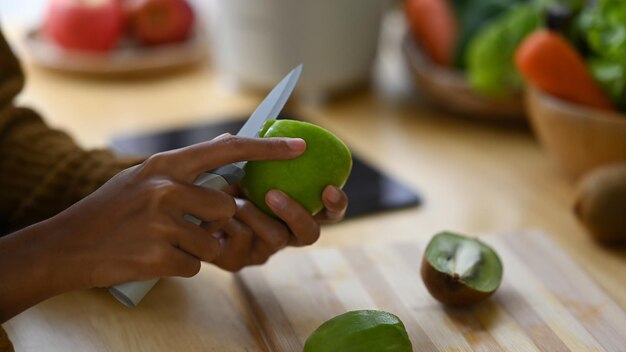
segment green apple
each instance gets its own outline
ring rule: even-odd
[[[386,311],[370,310],[359,310],[345,313],[328,320],[316,329],[305,342],[304,352],[413,352],[412,345],[404,325],[398,317]]]
[[[352,160],[350,151],[342,141],[330,132],[316,125],[304,122],[291,120],[268,120],[258,135],[263,138],[276,137],[282,137],[303,138],[306,143],[306,149],[304,153],[296,158],[288,160],[266,161],[249,161],[245,168],[245,175],[240,185],[246,197],[262,210],[271,215],[275,216],[264,200],[267,192],[275,188],[283,192],[307,209],[313,215],[323,209],[322,194],[325,186],[332,185],[342,188],[347,180],[352,166]]]

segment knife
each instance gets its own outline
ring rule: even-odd
[[[237,134],[238,136],[257,137],[260,130],[267,120],[276,119],[293,91],[302,71],[302,64],[300,64],[282,79],[271,91],[256,109],[241,128]],[[223,189],[240,181],[244,175],[243,169],[248,161],[242,161],[226,165],[202,174],[197,177],[193,184],[209,188],[218,189]],[[128,307],[135,307],[158,281],[160,279],[154,279],[150,280],[131,282],[118,285],[109,288],[110,293],[119,301]],[[202,221],[190,215],[186,215],[184,219],[200,226]]]

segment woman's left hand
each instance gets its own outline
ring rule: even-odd
[[[343,219],[348,203],[348,199],[345,193],[335,186],[327,186],[323,192],[322,199],[325,207],[320,213],[313,216],[299,204],[279,190],[269,191],[265,198],[267,205],[281,218],[282,222],[266,214],[244,198],[236,198],[237,209],[235,214],[223,228],[221,232],[213,235],[218,236],[222,244],[222,250],[220,256],[212,263],[223,269],[234,272],[238,271],[246,266],[263,264],[275,253],[286,246],[304,246],[313,244],[320,237],[320,225],[326,223],[335,223]]]

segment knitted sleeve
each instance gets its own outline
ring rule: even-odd
[[[50,217],[56,214],[92,192],[121,170],[141,162],[140,158],[126,159],[117,157],[105,150],[83,150],[65,133],[49,128],[35,111],[13,105],[13,99],[22,89],[24,82],[23,75],[18,62],[4,38],[0,32],[0,235],[5,234]]]
[[[14,352],[14,350],[13,346],[2,326],[0,326],[0,352]]]

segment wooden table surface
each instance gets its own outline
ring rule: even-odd
[[[300,101],[289,105],[288,109],[335,132],[359,155],[420,192],[425,204],[416,208],[360,218],[323,228],[322,236],[314,248],[352,244],[386,242],[427,236],[444,229],[475,235],[541,230],[549,234],[621,307],[626,308],[626,250],[600,247],[589,239],[570,212],[576,183],[567,178],[544,152],[528,128],[505,127],[451,116],[428,107],[409,83],[397,52],[390,50],[377,64],[377,73],[370,87],[343,95],[324,105],[316,105]],[[261,338],[232,275],[205,265],[199,275],[191,279],[165,279],[135,311],[122,307],[102,290],[69,293],[51,299],[17,316],[4,325],[18,350],[116,350],[170,350],[257,351]],[[103,147],[113,134],[145,131],[248,115],[261,100],[263,95],[230,89],[208,63],[174,73],[146,79],[90,79],[53,72],[24,63],[29,82],[18,102],[38,109],[51,124],[70,132],[85,147]],[[9,30],[9,38],[20,52],[18,40],[20,30]]]

